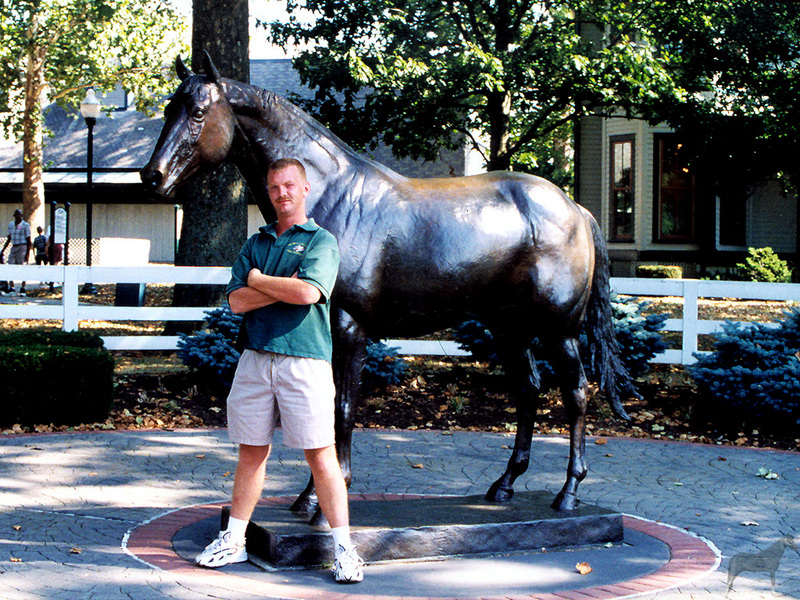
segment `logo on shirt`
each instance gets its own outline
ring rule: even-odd
[[[287,251],[290,253],[297,254],[299,255],[305,253],[306,245],[302,243],[295,243],[288,246]]]

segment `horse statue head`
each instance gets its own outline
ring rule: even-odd
[[[225,85],[208,53],[204,51],[202,60],[205,74],[194,74],[183,62],[179,55],[176,60],[176,71],[182,82],[165,107],[165,124],[151,158],[140,174],[146,189],[152,194],[168,198],[173,196],[176,188],[202,169],[212,168],[224,162],[228,156],[236,136],[237,123],[230,104],[225,99]]]

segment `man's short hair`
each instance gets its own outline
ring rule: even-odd
[[[273,161],[268,167],[268,173],[273,172],[280,171],[288,167],[293,166],[297,168],[304,181],[307,181],[306,173],[304,165],[298,160],[294,158],[283,158]]]

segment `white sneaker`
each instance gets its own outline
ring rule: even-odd
[[[346,549],[340,545],[337,549],[337,555],[332,567],[335,581],[339,583],[356,583],[363,580],[363,560],[358,556],[355,546]]]
[[[244,544],[238,544],[231,541],[231,536],[230,532],[221,532],[218,538],[209,544],[194,560],[197,565],[209,568],[218,568],[229,564],[245,562],[248,558]]]

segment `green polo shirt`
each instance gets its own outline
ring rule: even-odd
[[[322,297],[315,305],[296,305],[280,302],[245,313],[242,325],[244,332],[242,338],[244,348],[268,351],[288,355],[331,361],[332,349],[329,300],[336,280],[339,263],[338,245],[333,235],[310,219],[306,224],[294,226],[278,237],[275,232],[275,223],[264,226],[246,242],[232,268],[232,278],[227,287],[227,294],[247,285],[247,277],[253,267],[267,275],[289,277],[297,272],[298,278],[311,284],[320,290]]]

